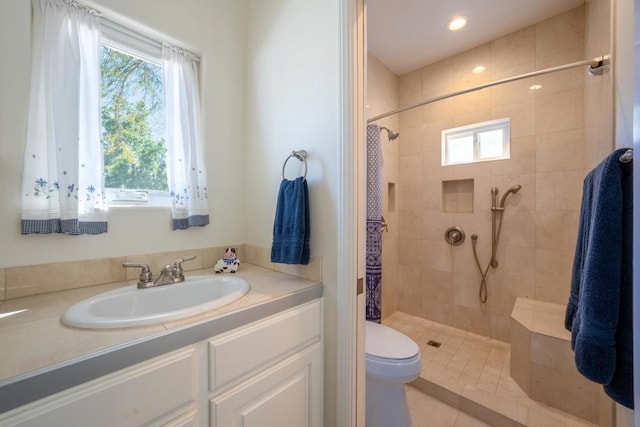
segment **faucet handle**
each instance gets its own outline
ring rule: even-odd
[[[148,287],[149,283],[153,283],[152,272],[147,264],[135,263],[123,263],[122,266],[126,268],[141,268],[141,273],[140,271],[139,279],[137,283],[139,288]]]
[[[196,256],[191,256],[189,257],[183,258],[179,258],[179,259],[175,261],[172,274],[174,278],[179,278],[184,281],[184,278],[182,264],[184,262],[196,259]]]

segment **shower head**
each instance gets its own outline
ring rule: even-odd
[[[521,185],[515,185],[511,187],[503,194],[500,203],[499,207],[503,208],[507,197],[511,194],[515,194],[516,193],[522,188]]]
[[[399,135],[399,133],[388,128],[383,126],[381,126],[380,129],[381,130],[383,129],[387,131],[388,139],[390,142],[395,140]]]

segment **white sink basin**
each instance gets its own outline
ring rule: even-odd
[[[65,324],[76,327],[98,329],[131,327],[155,324],[187,317],[203,313],[230,303],[238,299],[248,292],[249,286],[245,280],[236,277],[210,276],[187,276],[184,282],[139,290],[135,284],[103,293],[79,302],[65,311],[62,320]]]

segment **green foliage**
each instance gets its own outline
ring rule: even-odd
[[[162,69],[156,65],[105,47],[103,47],[101,54],[102,82],[102,109],[101,114],[103,131],[102,140],[104,147],[105,186],[111,188],[143,189],[168,191],[165,160],[166,144],[162,137],[164,122],[162,106]]]

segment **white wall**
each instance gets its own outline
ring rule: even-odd
[[[311,255],[323,257],[323,281],[325,288],[325,425],[335,425],[336,319],[336,293],[337,203],[339,162],[338,153],[339,123],[338,109],[339,99],[339,13],[336,1],[318,0],[249,0],[248,28],[247,107],[247,181],[245,186],[246,224],[245,243],[266,247],[271,247],[273,219],[283,163],[292,150],[308,150],[308,177],[311,211]],[[300,163],[292,158],[287,165],[287,177],[292,178],[300,172]]]
[[[20,187],[28,105],[31,51],[30,46],[30,0],[1,0],[0,5],[0,53],[3,59],[0,69],[0,201],[0,268],[13,266],[208,247],[242,242],[244,225],[237,215],[244,210],[243,186],[245,177],[244,160],[244,76],[246,52],[246,2],[230,0],[185,0],[178,2],[170,0],[96,0],[89,2],[112,20],[128,24],[149,35],[160,35],[201,55],[201,67],[206,165],[208,169],[211,225],[173,232],[170,227],[170,212],[168,208],[112,208],[109,213],[109,233],[95,236],[37,235],[21,236],[20,231]]]

